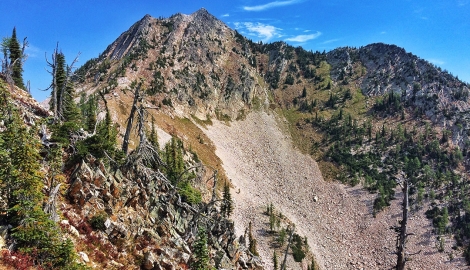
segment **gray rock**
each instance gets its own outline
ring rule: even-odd
[[[78,254],[82,260],[82,261],[86,263],[90,262],[89,258],[86,253],[82,252],[79,252]]]
[[[217,269],[233,269],[233,266],[230,259],[229,259],[225,253],[226,252],[218,251],[216,255],[215,262]]]
[[[142,266],[144,269],[149,270],[154,268],[154,264],[157,259],[156,259],[155,255],[151,252],[148,252],[144,254],[144,260]]]

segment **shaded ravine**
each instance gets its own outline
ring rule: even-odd
[[[301,235],[307,236],[309,244],[321,269],[389,269],[394,266],[396,257],[393,253],[395,246],[395,235],[389,227],[395,225],[400,216],[399,193],[391,207],[379,214],[377,218],[372,218],[371,209],[375,195],[367,193],[358,187],[351,187],[324,181],[316,163],[312,158],[294,149],[291,139],[284,131],[286,123],[272,113],[254,112],[248,115],[245,120],[226,123],[215,121],[213,125],[202,129],[217,147],[216,153],[221,159],[227,175],[234,187],[232,192],[235,202],[235,209],[232,217],[236,223],[236,235],[242,235],[247,227],[249,222],[253,222],[254,234],[258,241],[258,249],[267,269],[272,269],[272,252],[262,229],[266,227],[267,218],[262,213],[268,203],[273,203],[275,207],[296,224],[296,230]],[[434,266],[440,269],[454,269],[464,264],[452,265],[445,260],[446,254],[438,253],[429,233],[432,229],[428,220],[417,214],[409,225],[422,228],[415,231],[418,240],[411,239],[409,244],[410,250],[422,250],[422,254],[406,265],[413,269],[421,269],[423,265]],[[318,196],[318,202],[313,201],[314,196]]]

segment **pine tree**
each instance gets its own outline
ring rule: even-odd
[[[248,233],[249,243],[249,251],[255,256],[259,256],[259,253],[257,251],[257,242],[254,238],[252,234],[252,224],[250,220],[249,225]]]
[[[311,263],[308,267],[309,270],[315,270],[315,262],[313,256],[311,262]]]
[[[61,114],[62,110],[61,105],[62,107],[62,102],[63,98],[62,93],[66,86],[65,84],[66,82],[65,59],[64,53],[57,52],[57,48],[53,56],[53,60],[54,64],[52,73],[53,81],[51,85],[52,91],[51,95],[52,97],[50,100],[49,105],[56,114]]]
[[[90,95],[86,101],[86,95],[82,95],[81,98],[80,102],[80,106],[79,106],[81,111],[83,122],[85,130],[90,131],[88,132],[93,132],[97,121],[97,119],[98,103],[95,96],[94,95]]]
[[[165,163],[167,164],[166,171],[168,179],[175,185],[180,179],[181,175],[185,170],[182,150],[182,143],[178,138],[173,137],[170,142],[166,144],[165,149]]]
[[[24,56],[23,58],[23,53],[21,49],[20,50],[20,45],[17,39],[16,28],[14,26],[11,38],[9,40],[9,48],[10,56],[9,54],[10,62],[13,66],[12,74],[12,78],[16,86],[20,88],[25,89],[25,88],[22,75],[23,71],[22,63]]]
[[[72,122],[77,124],[77,125],[81,123],[80,110],[74,100],[75,96],[76,96],[74,86],[72,82],[69,82],[66,87],[65,90],[63,100],[63,114],[64,122]]]
[[[159,145],[157,132],[155,126],[155,120],[152,114],[151,123],[151,132],[149,136],[149,141],[154,148],[158,151],[160,150],[160,145]]]
[[[273,255],[273,269],[276,270],[278,269],[278,260],[276,252],[274,250]]]
[[[228,218],[233,212],[233,201],[231,197],[230,191],[230,187],[226,181],[224,185],[223,196],[223,200],[221,208],[221,211],[223,216]]]
[[[194,248],[192,269],[199,270],[205,270],[210,269],[209,266],[209,252],[207,244],[207,239],[206,230],[205,228],[201,226],[198,231],[197,237],[195,243]]]
[[[274,207],[272,203],[270,205],[269,214],[269,218],[270,230],[273,231],[274,231],[274,227],[276,223],[276,217],[274,211]]]

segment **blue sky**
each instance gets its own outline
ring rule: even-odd
[[[272,42],[282,40],[294,46],[301,46],[308,50],[329,51],[340,46],[352,46],[357,47],[376,42],[381,42],[398,45],[406,50],[443,68],[466,82],[470,82],[470,0],[400,0],[378,1],[322,0],[286,0],[272,1],[268,0],[194,1],[179,0],[167,1],[78,0],[1,0],[0,5],[0,33],[2,37],[11,36],[12,28],[16,25],[18,38],[28,37],[30,46],[27,50],[28,58],[24,67],[24,79],[30,81],[32,96],[41,101],[48,96],[50,92],[38,90],[47,88],[51,81],[44,55],[50,56],[57,43],[65,55],[69,64],[80,51],[78,67],[92,57],[96,57],[123,32],[147,13],[155,17],[168,17],[176,13],[190,14],[202,7],[231,27],[254,41]]]

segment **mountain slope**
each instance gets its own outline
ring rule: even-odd
[[[430,119],[436,124],[449,129],[456,128],[453,124],[461,124],[460,136],[453,138],[455,143],[463,147],[463,142],[468,139],[469,122],[468,113],[470,108],[469,97],[469,85],[462,82],[450,74],[424,60],[417,57],[396,46],[378,43],[359,48],[340,48],[328,53],[328,62],[332,65],[331,72],[333,80],[346,84],[348,80],[354,81],[366,96],[381,96],[390,92],[398,93],[411,105],[417,109],[417,117],[423,116]],[[364,75],[357,79],[349,77],[354,65],[359,63],[365,70]]]
[[[92,59],[76,72],[80,77],[78,90],[89,95],[100,91],[105,94],[115,122],[119,123],[122,136],[136,87],[141,82],[145,91],[144,103],[150,113],[156,117],[159,128],[167,133],[181,138],[186,148],[197,153],[202,161],[232,180],[235,188],[240,188],[240,195],[236,195],[240,207],[235,211],[238,235],[248,226],[244,214],[252,217],[258,239],[263,237],[262,206],[272,202],[297,225],[298,231],[307,236],[319,265],[325,268],[383,267],[394,265],[394,232],[388,228],[396,225],[400,214],[399,203],[402,195],[396,184],[402,174],[409,176],[415,185],[412,196],[414,211],[410,228],[419,236],[408,245],[411,251],[424,251],[415,257],[409,266],[434,265],[438,268],[463,268],[462,255],[469,238],[466,228],[468,214],[466,195],[469,141],[469,86],[446,72],[394,45],[374,44],[359,48],[339,48],[328,53],[310,52],[283,43],[259,44],[246,39],[209,14],[204,8],[190,15],[177,14],[169,18],[156,19],[147,15],[124,33],[96,59]],[[424,212],[435,207],[433,221],[438,220],[440,211],[449,208],[450,221],[439,234],[432,226],[433,220],[424,218]],[[324,179],[364,186],[369,192],[323,181],[312,158],[300,155],[298,150],[315,158]],[[272,256],[269,250],[270,240],[259,240],[262,258],[269,265]],[[319,203],[312,203],[308,193],[310,186],[319,186]],[[281,185],[294,187],[291,197],[284,198]],[[299,160],[312,171],[303,176],[298,172],[307,170],[295,163]],[[445,253],[439,253],[435,247],[442,238]],[[295,211],[307,201],[303,214]],[[337,221],[337,215],[344,215],[342,224]],[[291,136],[293,146],[285,136]],[[453,236],[461,240],[454,244]]]
[[[217,148],[216,154],[224,161],[224,168],[234,187],[234,197],[236,204],[234,218],[237,234],[242,234],[249,221],[253,221],[255,227],[264,228],[266,220],[263,213],[266,206],[271,203],[286,216],[296,224],[296,229],[307,238],[315,257],[316,262],[320,269],[389,269],[394,267],[396,260],[395,249],[396,235],[389,227],[397,225],[397,221],[400,217],[400,201],[403,193],[396,193],[397,200],[393,201],[392,205],[374,218],[372,214],[375,195],[363,190],[360,186],[352,187],[324,180],[316,163],[312,158],[301,153],[293,147],[290,136],[286,135],[285,123],[275,115],[262,112],[253,112],[244,120],[235,122],[228,125],[218,122],[208,128],[206,132]],[[411,253],[422,252],[406,264],[411,269],[421,269],[423,265],[430,269],[462,269],[466,268],[464,259],[454,259],[450,264],[447,254],[436,252],[436,245],[431,222],[424,217],[424,209],[413,213],[409,226],[411,232],[415,234],[407,243],[407,251]],[[256,234],[260,248],[260,256],[264,258],[268,269],[271,269],[272,243],[265,229]],[[451,245],[451,238],[445,244]]]

